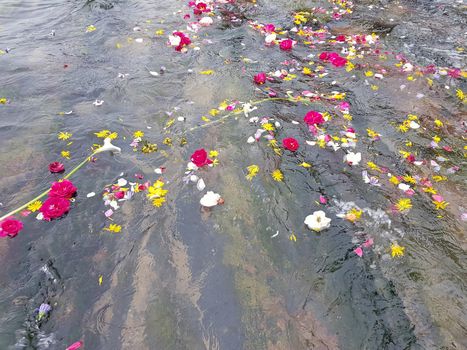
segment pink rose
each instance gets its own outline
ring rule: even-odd
[[[285,39],[281,41],[279,45],[281,50],[285,51],[289,51],[292,50],[293,45],[293,41],[290,39]]]
[[[206,165],[212,164],[212,160],[208,159],[207,154],[207,152],[203,149],[198,149],[192,154],[191,158],[191,162],[192,162],[198,167],[202,167]]]
[[[63,164],[59,162],[53,162],[49,164],[49,171],[52,173],[61,173],[65,171],[65,168]]]
[[[319,125],[324,123],[325,122],[324,118],[322,114],[316,111],[310,111],[305,115],[304,119],[305,123],[309,125]]]
[[[19,221],[13,218],[8,218],[1,222],[0,227],[0,237],[4,237],[8,236],[12,238],[14,237],[22,230],[23,226],[22,222]]]
[[[287,139],[283,139],[282,143],[283,143],[284,148],[293,152],[297,151],[299,147],[299,144],[297,140],[293,138],[285,138]]]
[[[62,197],[50,197],[44,202],[39,210],[43,215],[44,219],[48,221],[59,218],[69,211],[70,205],[70,201]]]
[[[259,85],[261,85],[265,83],[266,81],[266,74],[264,72],[260,72],[254,76],[254,82]]]
[[[63,180],[63,181],[55,182],[52,185],[49,193],[49,197],[60,197],[69,199],[70,198],[76,193],[77,189],[70,180]]]

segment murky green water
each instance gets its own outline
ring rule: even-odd
[[[456,349],[467,348],[465,249],[463,142],[465,106],[454,97],[457,87],[466,91],[465,79],[440,78],[430,87],[422,75],[411,81],[394,66],[394,58],[382,63],[371,56],[362,59],[374,70],[382,67],[390,71],[381,82],[364,75],[365,66],[353,74],[335,69],[327,76],[311,78],[297,72],[298,79],[267,84],[280,94],[291,91],[346,92],[363,159],[361,167],[348,167],[341,161],[345,153],[305,145],[311,134],[299,123],[310,108],[335,108],[317,101],[311,106],[280,101],[261,104],[252,115],[273,117],[283,125],[276,138],[296,137],[302,145],[298,152],[277,156],[264,142],[252,145],[245,142],[258,128],[241,115],[211,126],[183,133],[204,123],[201,118],[225,100],[249,101],[266,97],[251,83],[253,74],[293,68],[280,63],[286,60],[305,65],[323,50],[297,46],[291,53],[263,46],[264,37],[249,25],[249,20],[292,28],[292,12],[317,6],[332,8],[327,2],[291,1],[266,1],[219,4],[213,25],[190,35],[199,49],[179,54],[165,44],[169,33],[187,27],[182,15],[191,12],[184,1],[29,1],[1,0],[0,9],[0,87],[0,98],[7,97],[8,103],[0,106],[0,198],[2,215],[48,187],[57,177],[47,174],[48,163],[62,159],[69,170],[87,156],[92,144],[101,142],[93,134],[105,128],[119,133],[120,156],[101,155],[72,178],[79,192],[70,214],[58,221],[38,222],[33,215],[23,219],[26,228],[15,238],[0,240],[0,349],[62,349],[80,339],[86,349]],[[407,2],[365,1],[356,5],[353,15],[327,23],[333,34],[381,34],[380,50],[404,53],[413,64],[465,69],[466,6],[458,2]],[[450,206],[438,212],[424,193],[413,196],[410,213],[402,215],[390,209],[399,189],[387,186],[373,187],[363,182],[361,172],[368,160],[402,174],[433,176],[425,168],[418,170],[402,160],[399,151],[410,140],[418,158],[448,157],[440,174],[455,165],[461,169],[436,185]],[[109,224],[100,194],[105,186],[123,177],[135,182],[134,173],[141,173],[151,182],[158,178],[153,169],[166,166],[167,204],[155,209],[143,194],[137,194],[114,214],[114,220],[123,230],[116,235],[102,229]],[[201,147],[219,152],[219,166],[199,171],[209,189],[221,194],[226,203],[209,211],[199,209],[202,193],[182,180],[192,151]],[[405,134],[398,132],[393,123],[402,121],[407,114],[417,114],[426,125],[439,118],[445,122],[443,140],[454,149],[448,154],[426,148],[436,131],[424,129]],[[332,220],[331,228],[320,233],[309,231],[303,224],[304,217],[322,208]],[[145,155],[129,147],[135,130],[143,130],[147,139],[158,144],[161,151]],[[38,327],[33,311],[44,301],[53,306],[49,319]],[[356,206],[363,210],[362,219],[354,224],[335,216]],[[405,255],[397,260],[390,257],[391,241],[405,246]],[[360,258],[353,251],[370,236],[375,244]],[[245,179],[246,167],[256,163],[262,171],[252,182]],[[365,136],[368,127],[382,134],[381,142],[369,142]],[[280,168],[286,177],[282,183],[274,182],[268,172]],[[56,139],[60,130],[74,134],[68,142]],[[167,130],[166,123],[173,117],[186,117]],[[174,147],[161,144],[166,135],[174,139]],[[72,154],[68,161],[59,156],[64,148]],[[326,206],[316,203],[322,194],[330,201]],[[189,142],[182,148],[177,143],[183,134]],[[312,163],[312,168],[296,166],[302,162]],[[86,34],[87,26],[94,25],[97,30]],[[93,106],[94,100],[104,100],[102,106]],[[213,69],[214,75],[198,74]]]

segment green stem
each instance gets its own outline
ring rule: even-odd
[[[26,208],[31,204],[39,200],[44,197],[49,193],[50,189],[50,188],[45,191],[33,199],[16,209],[8,213],[1,217],[0,218],[0,222],[9,217],[17,213]],[[89,161],[91,157],[95,155],[95,151],[93,154],[87,157],[64,177],[64,179],[68,179],[69,178]]]

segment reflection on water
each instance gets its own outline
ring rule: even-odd
[[[57,222],[40,222],[28,217],[25,230],[13,240],[0,240],[0,254],[4,268],[0,272],[0,349],[62,349],[80,339],[87,349],[454,349],[465,348],[465,246],[461,171],[438,185],[450,205],[442,221],[429,203],[415,197],[410,215],[394,215],[388,207],[394,193],[390,188],[365,185],[360,171],[343,165],[341,153],[302,146],[298,152],[276,157],[270,148],[244,142],[257,128],[242,117],[186,134],[188,145],[161,148],[163,152],[148,154],[133,153],[129,145],[134,130],[144,130],[147,138],[161,145],[169,118],[185,117],[185,125],[173,124],[172,136],[201,123],[200,117],[226,99],[248,101],[261,95],[252,85],[251,76],[260,71],[275,71],[285,59],[303,61],[307,54],[302,47],[289,54],[263,47],[263,37],[248,25],[248,19],[290,28],[290,12],[314,6],[330,7],[328,2],[263,1],[257,5],[244,0],[220,5],[216,24],[197,33],[196,43],[201,49],[180,54],[165,45],[167,34],[186,26],[182,18],[189,8],[179,1],[4,1],[0,4],[0,49],[8,52],[0,56],[0,98],[6,96],[11,102],[0,106],[0,179],[2,215],[56,179],[53,175],[43,176],[45,165],[58,159],[64,146],[56,137],[59,130],[73,133],[69,166],[80,161],[96,141],[94,133],[107,128],[120,134],[116,144],[125,150],[120,157],[103,156],[82,170],[74,180],[80,191],[71,214]],[[460,135],[458,124],[465,107],[446,96],[439,84],[431,88],[421,78],[410,85],[390,62],[380,64],[390,72],[374,92],[365,76],[336,75],[317,80],[302,76],[285,86],[271,84],[276,90],[346,91],[357,131],[363,135],[368,127],[383,134],[381,142],[360,145],[365,160],[373,159],[405,174],[398,151],[407,138],[391,124],[411,112],[431,121],[440,116],[453,122],[446,128],[454,135]],[[403,52],[414,62],[465,68],[465,53],[455,48],[463,45],[459,28],[465,19],[461,5],[441,2],[393,3],[366,1],[356,7],[354,15],[329,23],[332,33],[382,33],[381,49]],[[107,184],[142,173],[152,182],[155,168],[166,166],[168,204],[155,209],[141,196],[124,203],[115,218],[123,228],[119,235],[103,231],[106,208],[99,197],[85,198],[88,192],[100,193]],[[219,151],[221,165],[201,173],[209,189],[221,193],[226,203],[209,212],[199,210],[199,191],[181,180],[191,152],[200,147]],[[291,121],[300,119],[310,108],[300,104],[276,102],[259,106],[258,115],[272,116],[282,124],[281,135],[307,139],[308,134]],[[306,230],[302,220],[320,206],[316,202],[321,194],[328,199],[326,210],[333,223],[329,230],[319,233]],[[245,181],[245,169],[253,163],[268,172],[280,168],[287,178],[280,185],[261,173],[253,182]],[[45,301],[53,307],[50,318],[38,327],[33,311]],[[432,136],[419,132],[410,139],[422,155]],[[460,138],[451,138],[453,165],[463,165]],[[354,208],[362,209],[364,219],[354,224],[338,217]],[[403,259],[391,259],[389,246],[396,240],[407,249]],[[375,243],[358,258],[354,250],[370,239]],[[296,167],[301,161],[312,164],[312,168]],[[98,30],[86,34],[87,26],[94,25]],[[99,108],[92,104],[96,99],[105,101]],[[212,68],[214,75],[198,74]]]

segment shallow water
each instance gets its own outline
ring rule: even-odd
[[[48,163],[61,158],[69,170],[87,156],[99,130],[108,129],[120,133],[115,143],[124,150],[121,155],[101,154],[72,178],[79,191],[70,213],[60,221],[38,222],[33,215],[22,220],[26,227],[16,238],[0,240],[0,349],[62,349],[80,339],[86,349],[457,349],[467,348],[465,249],[463,145],[465,106],[452,96],[457,87],[466,92],[465,79],[440,78],[429,88],[423,76],[412,82],[394,66],[395,60],[379,63],[390,72],[372,91],[373,79],[335,69],[318,80],[299,74],[296,80],[267,83],[277,91],[346,91],[359,141],[357,150],[362,153],[362,167],[349,167],[341,161],[345,153],[306,145],[310,132],[296,123],[310,108],[331,109],[335,105],[315,102],[310,106],[282,101],[262,103],[251,115],[270,116],[282,124],[278,138],[295,136],[301,144],[299,151],[278,156],[264,143],[250,145],[245,142],[258,128],[241,115],[189,132],[183,132],[204,124],[201,118],[225,100],[254,101],[266,97],[252,83],[252,75],[288,67],[279,63],[294,59],[303,64],[322,51],[298,46],[290,53],[263,46],[263,36],[249,25],[249,20],[291,28],[293,11],[320,5],[329,8],[328,2],[286,1],[242,2],[219,5],[213,25],[190,36],[200,49],[179,53],[166,45],[168,33],[186,27],[183,14],[192,12],[183,1],[1,1],[0,6],[0,49],[8,52],[0,56],[0,96],[10,101],[0,107],[0,198],[2,215],[38,193],[59,177],[46,173]],[[380,49],[404,53],[412,63],[465,69],[465,41],[466,6],[458,2],[405,2],[367,1],[357,4],[352,15],[327,23],[333,34],[380,34]],[[415,194],[409,214],[395,213],[389,208],[400,195],[393,186],[371,187],[362,180],[361,170],[369,159],[401,174],[433,176],[429,167],[416,168],[401,159],[399,151],[409,139],[418,155],[427,159],[449,157],[440,174],[456,164],[461,169],[436,186],[450,205],[440,214],[425,194]],[[136,172],[152,182],[158,178],[153,169],[166,166],[167,204],[155,209],[142,193],[123,203],[113,217],[123,230],[116,235],[102,229],[109,224],[100,194],[103,188],[123,177],[133,181]],[[209,211],[200,209],[201,192],[182,180],[192,151],[201,147],[219,151],[220,165],[199,171],[209,189],[221,194],[226,203]],[[442,136],[454,151],[448,154],[426,148],[434,134],[429,129],[404,134],[397,131],[393,122],[401,122],[407,114],[419,115],[426,126],[438,117],[447,123]],[[321,208],[333,220],[330,229],[316,234],[303,225],[304,217]],[[148,154],[133,151],[130,145],[134,130],[143,130],[147,139],[158,144],[160,151]],[[45,301],[54,307],[47,321],[37,325],[33,311]],[[362,219],[354,224],[336,216],[357,206],[363,210]],[[371,236],[375,244],[360,259],[353,250]],[[395,241],[405,247],[405,257],[390,258],[390,245]],[[247,165],[258,164],[262,172],[251,182],[245,179]],[[369,142],[364,136],[368,127],[382,134],[381,142]],[[274,182],[268,172],[280,168],[285,175],[284,183]],[[59,131],[72,132],[71,144],[56,139]],[[181,115],[187,119],[167,129],[166,122]],[[71,151],[70,161],[59,157],[63,148]],[[174,147],[161,144],[166,135],[174,139]],[[322,194],[330,201],[325,207],[316,202]],[[187,136],[187,146],[177,146],[182,135]],[[312,164],[311,169],[296,166],[304,161]],[[96,99],[105,101],[99,108],[92,104]],[[212,68],[213,75],[198,74]],[[85,33],[91,23],[97,30]],[[370,65],[375,57],[364,58]],[[148,71],[161,72],[153,77]]]

